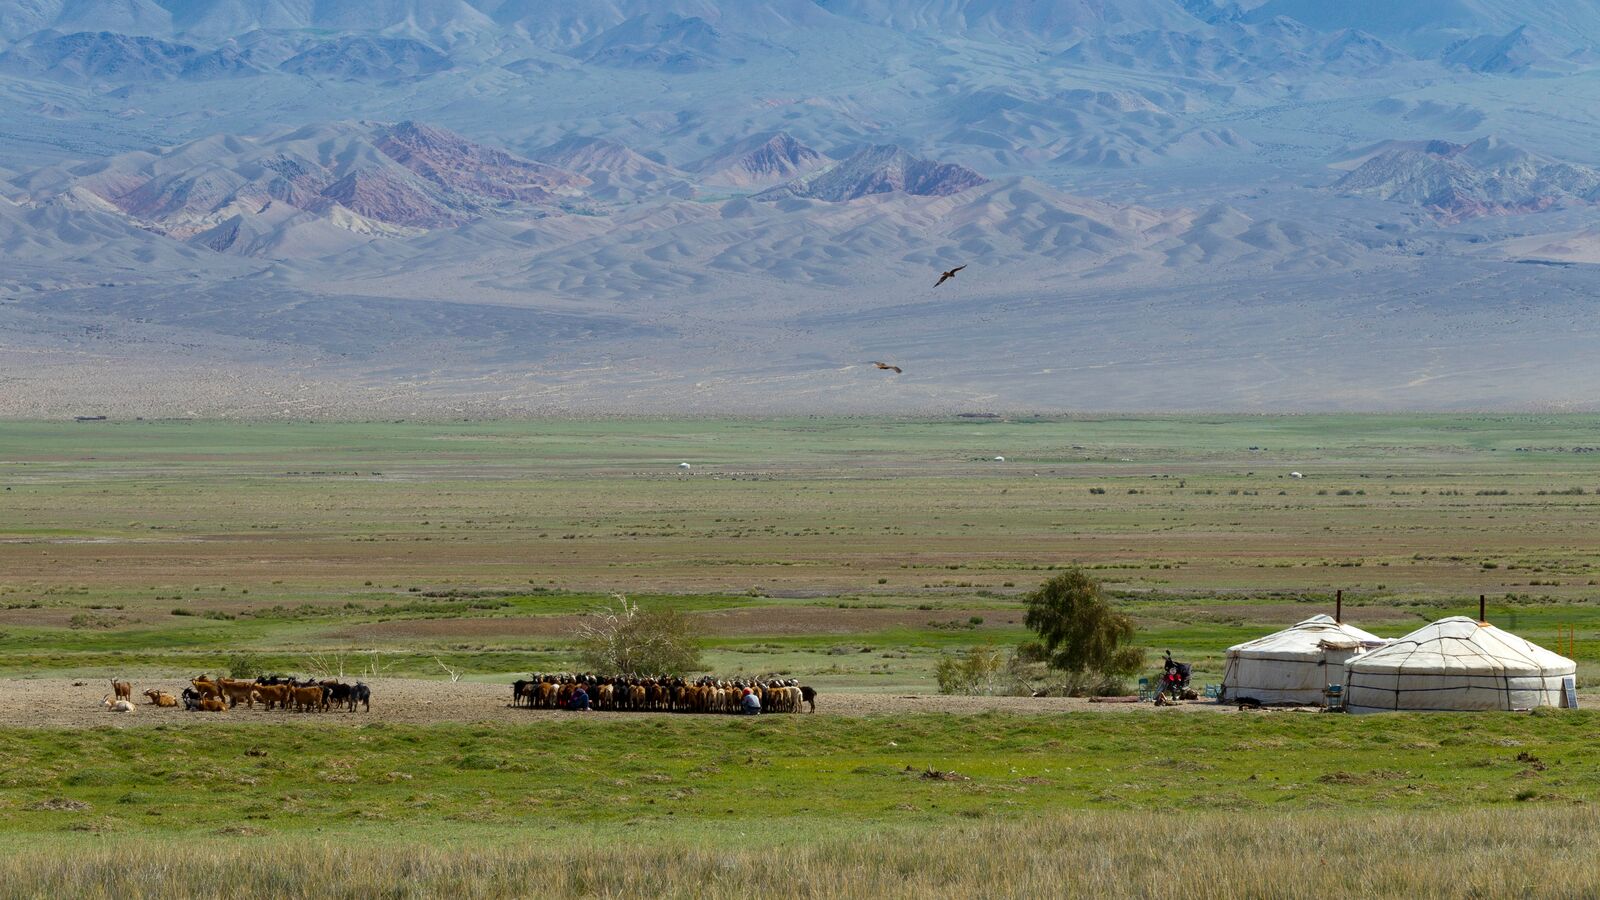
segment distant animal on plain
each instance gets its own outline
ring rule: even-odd
[[[130,682],[113,679],[111,685],[116,698],[120,700],[131,700],[132,692],[132,687]]]
[[[936,288],[941,285],[946,281],[954,278],[958,272],[966,268],[966,264],[965,264],[943,272],[935,285]]]
[[[177,698],[168,693],[152,689],[142,693],[148,699],[151,705],[162,707],[175,707],[179,704]]]
[[[130,700],[120,699],[113,700],[111,694],[107,694],[103,699],[102,704],[108,711],[115,712],[132,712],[136,709],[134,705]]]
[[[870,362],[876,369],[893,371],[894,373],[899,374],[903,371],[901,367],[878,361]]]

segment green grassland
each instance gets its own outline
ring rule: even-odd
[[[1540,641],[1574,625],[1585,677],[1594,662],[1600,559],[1600,416],[1296,416],[1231,418],[869,419],[440,423],[10,422],[0,430],[0,671],[11,673],[187,672],[216,667],[240,650],[289,669],[308,651],[346,646],[384,651],[396,674],[436,673],[435,655],[484,679],[563,664],[569,646],[558,628],[451,628],[452,620],[573,615],[619,594],[693,610],[758,608],[771,626],[707,632],[711,662],[740,671],[783,670],[862,690],[926,685],[936,653],[975,643],[1019,640],[1019,596],[1061,566],[1082,565],[1104,580],[1138,621],[1148,645],[1187,654],[1211,677],[1225,646],[1327,608],[1334,589],[1346,591],[1348,619],[1393,636],[1440,615],[1475,611],[1477,593],[1490,595],[1495,618]],[[888,620],[859,610],[904,610]]]
[[[375,651],[389,674],[441,678],[440,660],[482,682],[572,665],[572,623],[616,594],[684,610],[703,628],[707,667],[723,673],[782,673],[837,692],[929,692],[939,654],[1022,641],[1021,595],[1066,565],[1090,569],[1138,624],[1140,644],[1196,662],[1199,681],[1218,681],[1223,648],[1322,611],[1344,590],[1346,619],[1390,637],[1444,615],[1475,613],[1480,592],[1497,624],[1565,653],[1568,626],[1586,689],[1600,669],[1600,416],[1464,415],[887,420],[859,419],[316,423],[186,422],[0,422],[0,676],[178,676],[227,668],[241,654],[263,669],[306,671],[317,654]],[[174,723],[82,730],[0,729],[0,895],[203,896],[809,895],[1578,896],[1600,891],[1588,859],[1600,783],[1593,713],[1464,716],[1192,715],[1149,712],[1047,716],[774,717],[760,721],[616,716],[463,725]],[[1423,876],[1456,849],[1475,855],[1447,876]],[[1330,860],[1314,879],[1293,867],[1311,855]]]
[[[244,825],[261,834],[333,827],[379,836],[395,822],[462,831],[529,826],[657,826],[681,820],[739,826],[767,836],[836,826],[864,833],[898,823],[953,824],[965,819],[1034,817],[1051,810],[1176,808],[1257,811],[1363,806],[1442,811],[1487,805],[1590,803],[1600,798],[1600,749],[1590,739],[1598,721],[1595,713],[1495,716],[1186,715],[1152,711],[1109,714],[841,717],[776,716],[755,720],[584,717],[515,724],[409,726],[375,722],[359,727],[202,726],[0,732],[0,751],[12,764],[0,779],[5,789],[0,834],[15,842],[68,826],[110,834],[125,830],[182,836]]]

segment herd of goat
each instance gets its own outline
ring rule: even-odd
[[[201,675],[178,695],[155,689],[142,692],[152,706],[171,708],[181,707],[187,711],[220,712],[236,707],[241,701],[252,709],[258,702],[269,710],[274,708],[304,712],[324,712],[338,707],[355,712],[358,705],[370,712],[371,690],[365,683],[347,684],[334,680],[297,680],[284,676],[261,677],[253,680],[224,678]],[[130,681],[113,679],[111,692],[102,701],[106,709],[115,712],[132,712],[135,708]]]
[[[815,690],[792,679],[749,679],[727,680],[706,676],[692,681],[677,677],[643,677],[601,676],[584,673],[534,673],[530,679],[514,681],[512,705],[534,708],[567,709],[579,685],[583,687],[594,709],[610,711],[647,711],[705,713],[739,713],[746,688],[756,694],[762,712],[775,713],[801,712],[804,706],[815,712]]]
[[[760,711],[770,713],[816,712],[816,690],[791,679],[719,679],[708,676],[693,680],[676,677],[597,676],[585,673],[536,673],[513,684],[512,706],[540,709],[568,709],[579,686],[583,688],[594,710],[705,713],[740,713],[747,691],[760,701]],[[371,689],[364,683],[347,684],[336,680],[298,680],[284,676],[236,679],[200,675],[177,695],[153,688],[142,693],[151,706],[201,712],[222,712],[242,704],[303,712],[323,712],[335,709],[370,711]],[[115,678],[101,705],[113,712],[135,711],[132,682]]]

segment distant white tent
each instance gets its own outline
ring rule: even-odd
[[[1463,616],[1444,618],[1389,643],[1386,647],[1351,661],[1346,670],[1345,707],[1353,713],[1393,710],[1510,710],[1565,706],[1564,680],[1575,675],[1575,662],[1495,627]]]
[[[1322,702],[1324,689],[1330,684],[1342,684],[1346,662],[1386,643],[1383,639],[1328,616],[1319,614],[1281,631],[1231,647],[1226,651],[1226,663],[1220,697],[1225,702],[1248,698],[1264,703],[1316,704]]]

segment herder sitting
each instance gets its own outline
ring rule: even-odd
[[[747,715],[757,715],[762,712],[760,699],[752,689],[745,688],[741,702],[741,713]]]
[[[574,690],[568,703],[568,709],[571,711],[592,711],[592,706],[588,693],[583,685],[579,684]]]

